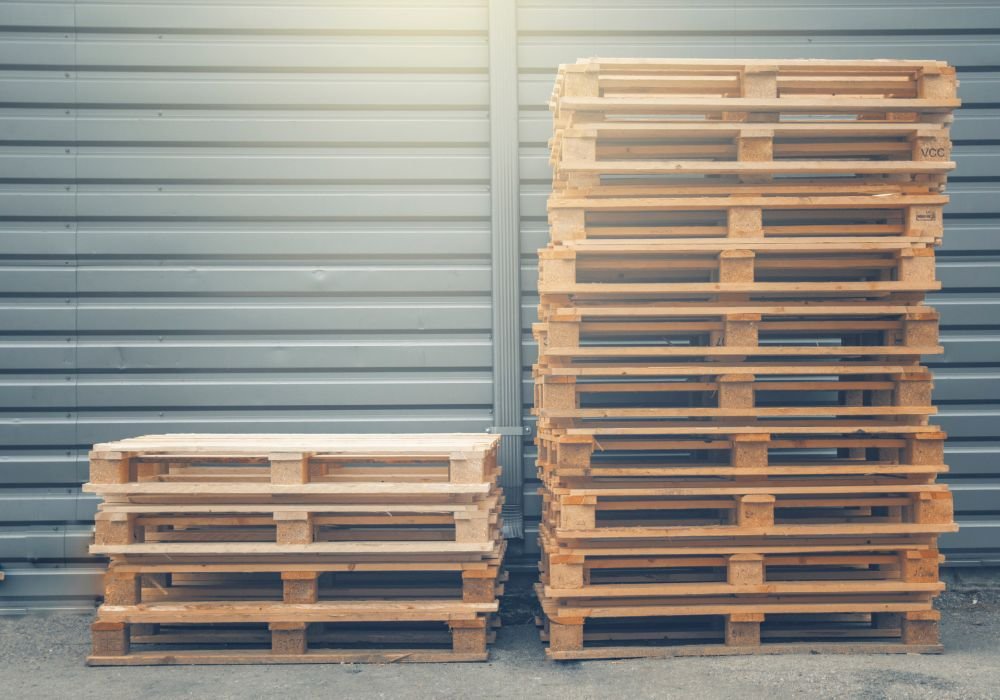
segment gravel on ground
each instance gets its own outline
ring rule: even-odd
[[[556,663],[546,661],[536,629],[529,623],[534,611],[530,601],[517,593],[518,582],[504,605],[505,626],[500,630],[489,662],[480,664],[327,665],[87,668],[83,661],[89,649],[89,615],[69,613],[0,618],[0,687],[5,698],[156,698],[266,698],[280,694],[290,698],[459,698],[540,697],[546,700],[604,698],[849,698],[912,698],[955,699],[1000,698],[1000,593],[994,590],[947,593],[939,601],[946,652],[942,655],[805,655],[714,657]]]

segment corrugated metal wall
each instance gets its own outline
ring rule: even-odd
[[[148,1],[56,2],[0,2],[0,567],[0,608],[87,605],[97,589],[97,568],[85,555],[94,503],[77,489],[86,476],[86,447],[95,441],[161,431],[356,431],[483,430],[495,424],[491,331],[491,215],[518,169],[495,166],[504,110],[494,109],[491,169],[489,0],[346,2]],[[791,0],[762,7],[755,2],[549,2],[517,5],[518,40],[492,57],[518,67],[524,363],[536,356],[527,331],[534,317],[534,251],[545,241],[546,143],[551,127],[545,106],[556,65],[586,55],[894,57],[946,59],[959,66],[965,103],[955,127],[958,166],[940,274],[949,290],[934,300],[944,311],[946,358],[937,365],[942,422],[954,438],[948,451],[963,531],[948,541],[954,561],[1000,560],[1000,441],[1000,239],[997,235],[1000,138],[1000,11],[993,2],[932,3],[915,0],[835,7],[817,0]],[[535,481],[524,486],[530,554],[538,515]]]
[[[85,447],[96,441],[163,431],[482,431],[492,424],[490,257],[488,7],[485,2],[388,3],[110,2],[42,2],[0,3],[0,179],[0,328],[0,560],[8,578],[0,584],[0,605],[46,605],[45,596],[93,599],[97,567],[84,563],[95,501],[77,491],[87,472]]]
[[[945,60],[958,67],[964,106],[957,115],[953,134],[958,170],[948,182],[953,201],[946,210],[945,244],[939,259],[939,276],[947,290],[930,300],[942,310],[942,341],[947,353],[929,363],[937,371],[935,397],[940,407],[939,422],[951,436],[947,454],[962,532],[941,539],[952,563],[1000,563],[1000,195],[1000,2],[986,1],[885,0],[833,3],[822,0],[735,1],[643,0],[616,3],[605,0],[519,0],[519,34],[522,250],[534,251],[546,241],[545,202],[549,188],[546,142],[551,133],[551,121],[546,107],[556,66],[585,56],[809,58],[931,58]],[[533,545],[540,504],[535,492],[539,482],[524,483],[528,518],[526,544]],[[536,290],[535,258],[525,256],[522,280],[526,292]],[[525,399],[530,402],[528,369],[538,354],[532,340],[525,335]],[[526,332],[535,316],[536,297],[525,296],[523,314]]]

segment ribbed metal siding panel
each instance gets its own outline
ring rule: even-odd
[[[105,0],[0,2],[0,562],[8,576],[0,586],[0,608],[86,606],[98,590],[100,569],[85,556],[95,501],[78,493],[87,472],[85,448],[94,441],[166,430],[481,430],[492,424],[488,0],[294,2]],[[991,1],[898,0],[835,6],[821,0],[668,2],[635,0],[625,6],[594,0],[522,0],[518,6],[524,404],[531,402],[529,366],[536,354],[528,333],[536,312],[534,251],[545,243],[544,203],[549,189],[545,145],[552,127],[545,105],[557,64],[588,55],[851,57],[933,57],[958,65],[966,104],[954,128],[958,169],[940,273],[949,289],[934,300],[943,313],[946,356],[935,364],[942,422],[953,436],[948,452],[963,531],[948,541],[952,561],[998,561],[1000,330],[997,158],[1000,154],[1000,9]],[[524,486],[525,511],[538,522],[537,481]],[[530,521],[525,546],[535,546]]]
[[[936,374],[935,398],[940,407],[939,423],[950,433],[947,454],[961,532],[942,539],[951,563],[1000,563],[1000,301],[1000,166],[1000,4],[984,1],[883,0],[872,3],[831,3],[820,0],[784,0],[763,4],[749,0],[725,1],[631,0],[626,6],[599,0],[519,0],[519,53],[521,118],[522,250],[529,254],[546,243],[545,203],[550,185],[546,143],[551,134],[551,119],[546,107],[556,66],[587,56],[817,58],[930,58],[947,60],[958,67],[964,106],[956,116],[953,132],[958,169],[948,186],[953,201],[946,211],[945,244],[939,256],[939,273],[946,290],[929,300],[941,309],[944,356],[930,359]],[[525,403],[531,405],[529,366],[538,353],[529,333],[535,311],[536,260],[527,254],[523,266]],[[535,493],[538,481],[525,482],[526,547],[533,547],[540,505]]]
[[[481,431],[492,425],[492,393],[487,3],[449,0],[311,3],[88,1],[0,2],[0,562],[8,577],[0,585],[0,608],[90,605],[99,587],[99,566],[85,554],[96,502],[78,491],[87,474],[86,449],[93,442],[166,431]]]

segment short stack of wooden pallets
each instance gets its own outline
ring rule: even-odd
[[[455,661],[486,660],[503,586],[498,450],[497,436],[465,434],[419,435],[159,435],[97,445],[91,453],[91,476],[83,490],[102,496],[92,552],[110,557],[104,600],[93,626],[92,665]]]
[[[549,201],[550,244],[540,252],[539,359],[534,371],[538,454],[543,499],[541,600],[551,659],[863,649],[884,652],[940,651],[934,598],[941,590],[937,536],[954,530],[951,494],[935,478],[943,471],[943,433],[930,423],[932,379],[920,356],[939,352],[937,314],[923,299],[936,288],[934,247],[941,241],[945,175],[951,169],[949,127],[957,101],[954,69],[935,61],[739,61],[592,59],[561,67],[552,100],[554,191]]]

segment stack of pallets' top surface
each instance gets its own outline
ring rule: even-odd
[[[93,664],[403,661],[464,661],[485,659],[502,585],[501,491],[498,486],[497,436],[466,434],[419,435],[159,435],[96,445],[91,453],[91,477],[83,490],[101,495],[93,552],[110,557],[104,602],[95,621]]]
[[[937,651],[933,597],[940,589],[936,536],[954,529],[949,492],[934,480],[943,470],[943,432],[930,424],[932,379],[920,356],[940,352],[937,312],[923,303],[926,293],[937,289],[933,248],[941,241],[945,175],[951,169],[949,129],[957,99],[954,69],[937,61],[737,61],[592,59],[561,67],[552,99],[554,189],[549,201],[550,245],[539,253],[539,360],[534,369],[540,474],[543,482],[542,581],[540,588],[552,658],[787,650],[860,642],[881,651]]]

